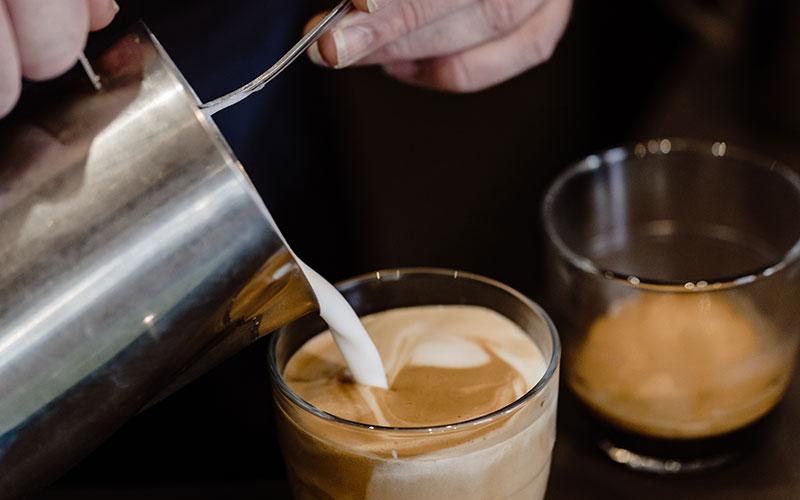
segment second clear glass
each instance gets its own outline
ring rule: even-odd
[[[565,372],[568,388],[597,423],[594,437],[611,459],[634,468],[667,474],[700,470],[729,462],[757,443],[767,417],[780,400],[793,373],[800,331],[800,308],[796,303],[800,287],[800,177],[788,167],[720,143],[705,143],[679,139],[661,139],[610,150],[584,159],[561,175],[548,191],[542,211],[548,240],[550,309],[564,338]]]

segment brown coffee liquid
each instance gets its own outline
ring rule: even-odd
[[[726,434],[756,421],[776,405],[785,390],[793,369],[794,349],[788,349],[747,303],[725,299],[717,293],[697,294],[647,294],[625,299],[615,304],[609,313],[595,320],[582,343],[573,350],[569,378],[570,386],[584,403],[607,421],[625,430],[658,438],[694,439]]]

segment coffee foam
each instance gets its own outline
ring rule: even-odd
[[[388,310],[362,319],[383,358],[390,384],[389,391],[353,384],[328,332],[323,332],[306,343],[288,363],[283,375],[288,385],[306,401],[336,416],[368,424],[402,427],[420,427],[450,424],[491,413],[518,399],[541,379],[548,365],[538,348],[516,324],[494,311],[474,306],[426,306]],[[360,429],[325,420],[301,410],[277,395],[283,446],[296,494],[299,498],[326,496],[341,498],[542,498],[546,484],[555,432],[557,384],[554,379],[535,404],[525,404],[488,422],[451,430],[439,428],[431,433]]]

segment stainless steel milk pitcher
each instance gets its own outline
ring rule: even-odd
[[[51,99],[43,98],[0,123],[0,497],[15,497],[45,484],[81,458],[140,409],[267,332],[317,307],[311,292],[255,190],[214,124],[198,108],[197,98],[149,32],[140,25],[94,62],[103,90],[95,91],[88,81],[57,83]]]

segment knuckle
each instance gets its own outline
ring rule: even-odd
[[[399,34],[404,34],[415,30],[424,24],[426,19],[425,10],[425,2],[421,2],[414,0],[400,2],[398,20],[399,24],[398,28]]]
[[[381,50],[385,57],[391,60],[398,60],[410,57],[411,49],[409,41],[405,38],[401,38],[385,45]]]
[[[481,0],[481,5],[484,17],[490,29],[496,34],[501,34],[506,33],[514,29],[519,23],[519,4],[518,0]]]

